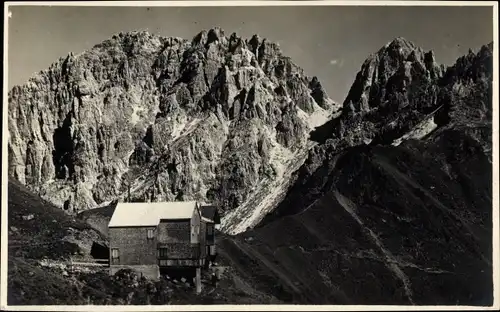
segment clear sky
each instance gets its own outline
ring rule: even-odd
[[[144,30],[164,36],[176,36],[190,39],[200,31],[217,26],[222,27],[229,36],[233,31],[246,38],[256,34],[279,43],[284,53],[289,56],[310,75],[318,76],[331,98],[338,102],[343,101],[362,63],[368,56],[396,37],[401,36],[426,50],[434,50],[438,62],[450,65],[461,55],[466,54],[469,48],[476,50],[482,45],[493,41],[493,7],[424,7],[368,6],[250,7],[87,7],[10,6],[8,51],[9,55],[9,87],[23,83],[36,72],[46,68],[59,57],[65,56],[70,52],[79,53],[121,31]]]

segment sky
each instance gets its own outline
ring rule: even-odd
[[[172,36],[190,39],[202,30],[217,26],[222,28],[228,36],[233,32],[247,39],[255,33],[279,44],[284,54],[288,56],[310,76],[317,76],[332,99],[342,103],[364,60],[394,38],[403,37],[426,50],[433,50],[439,63],[452,65],[458,57],[467,53],[469,48],[476,50],[493,40],[493,7],[447,6],[304,6],[270,7],[262,5],[255,7],[142,7],[10,6],[8,22],[8,88],[26,82],[35,72],[48,68],[51,63],[71,52],[77,54],[120,32],[142,30],[168,37]]]

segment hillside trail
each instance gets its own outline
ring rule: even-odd
[[[467,221],[461,218],[451,209],[446,206],[440,201],[429,191],[409,176],[404,174],[391,164],[385,159],[378,155],[374,159],[374,163],[382,167],[385,171],[391,175],[399,182],[404,185],[405,184],[418,191],[421,195],[423,201],[429,201],[443,213],[449,217],[456,221],[456,223],[452,223],[454,226],[454,231],[460,232],[465,228],[472,236],[475,241],[479,241],[479,239],[475,236],[473,231]],[[473,244],[469,244],[471,249],[475,251],[482,259],[485,262],[490,266],[492,265],[491,261],[482,254],[477,245]],[[453,237],[452,232],[447,229],[442,229],[449,232],[450,237]]]
[[[396,258],[384,245],[373,230],[369,228],[364,224],[362,220],[356,213],[356,208],[355,204],[346,197],[341,194],[338,190],[334,190],[334,196],[337,201],[354,220],[367,232],[369,237],[374,243],[378,247],[379,251],[383,254],[386,259],[385,264],[388,269],[393,272],[394,276],[398,278],[402,283],[407,297],[411,304],[415,304],[413,300],[413,293],[411,287],[411,283],[408,277],[399,266]]]

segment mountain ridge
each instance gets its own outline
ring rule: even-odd
[[[289,174],[285,164],[304,154],[309,129],[326,120],[336,105],[315,77],[309,77],[284,54],[277,45],[255,35],[245,41],[234,33],[227,37],[219,27],[198,33],[191,41],[178,38],[165,38],[144,32],[119,33],[77,56],[71,53],[31,79],[23,86],[15,86],[9,93],[9,171],[12,176],[58,206],[69,210],[94,208],[126,196],[127,185],[131,185],[133,200],[175,200],[189,198],[217,203],[229,211],[244,205],[252,194],[251,189],[264,180],[284,180]],[[246,207],[237,213],[240,219],[251,213]]]

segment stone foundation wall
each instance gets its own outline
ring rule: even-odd
[[[149,279],[156,280],[160,279],[160,275],[159,266],[157,265],[111,265],[109,271],[109,275],[113,275],[117,272],[122,269],[130,269],[136,272],[140,275],[142,274],[145,277]]]

